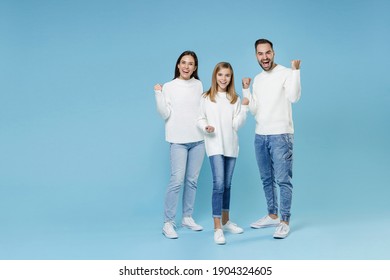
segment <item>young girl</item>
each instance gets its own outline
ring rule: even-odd
[[[199,111],[199,102],[203,91],[203,87],[198,76],[198,60],[196,54],[191,51],[185,51],[179,57],[176,62],[174,79],[166,83],[162,87],[159,83],[154,86],[157,109],[160,114],[165,121],[165,125],[166,141],[170,143],[170,158],[171,172],[170,181],[166,193],[164,211],[164,225],[162,231],[167,238],[178,238],[178,234],[175,230],[175,222],[176,210],[181,186],[184,184],[182,203],[182,226],[198,231],[203,230],[202,226],[196,224],[192,217],[197,187],[197,182],[200,170],[203,162],[205,150],[202,132],[198,129],[196,124]]]
[[[198,121],[198,126],[205,132],[205,140],[206,152],[209,158],[211,166],[213,178],[212,211],[214,222],[214,241],[218,244],[225,244],[225,239],[223,231],[239,234],[244,230],[231,222],[229,216],[231,183],[236,160],[239,152],[237,131],[241,125],[245,122],[246,117],[247,107],[249,100],[244,97],[241,107],[240,100],[235,91],[234,82],[234,75],[232,67],[228,62],[221,62],[215,66],[212,77],[212,83],[210,89],[206,92],[201,100],[201,112]]]

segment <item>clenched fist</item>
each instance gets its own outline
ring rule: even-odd
[[[213,133],[215,129],[213,126],[206,126],[205,128],[206,132],[211,133]]]
[[[299,70],[300,68],[300,66],[301,60],[292,60],[291,63],[291,68],[294,70]]]
[[[162,85],[161,84],[157,84],[154,86],[154,90],[157,91],[161,91],[162,89]]]
[[[251,81],[251,78],[243,78],[242,81],[242,86],[244,89],[248,89]]]

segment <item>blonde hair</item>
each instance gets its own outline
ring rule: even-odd
[[[227,98],[229,99],[231,104],[235,104],[238,98],[238,96],[235,90],[234,81],[234,74],[232,66],[227,62],[219,62],[215,67],[212,76],[212,81],[210,89],[204,93],[204,98],[209,97],[210,101],[215,102],[216,102],[215,98],[217,94],[218,90],[218,86],[216,77],[218,72],[222,69],[229,69],[231,73],[231,79],[229,85],[228,85],[226,90],[227,94]]]

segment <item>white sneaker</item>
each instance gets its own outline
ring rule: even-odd
[[[182,222],[182,226],[190,229],[196,231],[202,231],[203,229],[203,227],[195,223],[195,222],[192,217],[183,217]]]
[[[230,222],[230,219],[226,224],[222,226],[223,231],[227,231],[235,234],[240,234],[244,232],[245,231],[241,228],[237,226],[237,224]]]
[[[178,234],[176,232],[174,228],[175,227],[175,223],[172,221],[168,221],[170,222],[165,222],[162,231],[163,233],[167,238],[174,239],[178,238]]]
[[[280,220],[279,218],[273,219],[268,215],[267,215],[250,224],[251,227],[256,229],[258,228],[271,227],[278,226],[280,222]]]
[[[222,229],[216,229],[214,233],[214,240],[216,244],[221,245],[225,244],[226,242],[223,231]]]
[[[284,223],[280,223],[276,229],[275,233],[274,233],[273,237],[277,239],[282,239],[287,237],[289,233],[290,229],[289,225],[288,225]]]

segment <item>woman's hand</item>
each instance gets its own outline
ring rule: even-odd
[[[162,85],[160,84],[156,84],[154,87],[154,91],[162,91]]]

